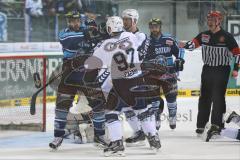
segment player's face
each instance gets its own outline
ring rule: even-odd
[[[69,17],[68,22],[69,27],[75,31],[78,31],[80,27],[80,25],[81,23],[79,18],[70,18]]]
[[[149,25],[149,28],[152,35],[157,37],[158,36],[160,35],[161,31],[160,27],[161,29],[160,25]]]
[[[132,20],[133,19],[124,17],[123,20],[124,28],[126,31],[130,31],[130,30],[132,26]]]
[[[216,28],[217,27],[216,22],[216,18],[212,17],[208,17],[207,19],[207,23],[209,30],[214,31]]]

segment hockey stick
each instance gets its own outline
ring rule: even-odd
[[[36,111],[36,99],[39,93],[43,90],[50,84],[61,76],[66,72],[64,71],[61,72],[51,79],[43,86],[40,88],[32,95],[30,107],[30,113],[31,115],[35,115]]]
[[[66,73],[70,71],[70,70],[66,68],[67,69],[63,70],[54,77],[50,79],[47,83],[36,91],[32,96],[31,102],[30,105],[30,113],[31,115],[35,115],[36,111],[36,99],[39,93],[43,90],[49,85],[57,79]],[[77,57],[75,57],[75,60],[71,59],[66,61],[65,63],[70,63],[72,68],[72,70],[78,69],[77,68],[81,65],[82,65],[84,61],[85,61],[88,56],[89,55],[81,55]]]

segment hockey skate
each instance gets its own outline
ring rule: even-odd
[[[204,140],[207,142],[209,142],[209,140],[218,135],[220,135],[221,130],[218,126],[213,124],[214,125],[211,125],[210,129],[207,130],[207,133],[205,137],[204,135]]]
[[[176,116],[172,117],[169,117],[169,125],[171,129],[175,129],[176,127]]]
[[[156,154],[161,147],[161,144],[160,139],[158,134],[154,135],[152,135],[149,133],[147,137],[148,143],[149,141],[150,148],[155,151]]]
[[[50,143],[49,142],[49,147],[54,150],[57,150],[60,145],[62,144],[63,140],[63,138],[61,137],[55,137],[53,141]]]
[[[106,141],[104,137],[104,134],[103,136],[99,136],[95,135],[94,138],[94,146],[101,148],[105,148],[109,145],[108,144]]]
[[[125,156],[124,150],[123,140],[121,139],[122,140],[118,140],[111,142],[110,143],[107,148],[104,149],[104,156],[108,157],[111,156]]]
[[[238,117],[240,116],[234,111],[233,111],[228,115],[226,115],[225,120],[226,118],[226,123],[230,123],[231,122],[233,118]]]
[[[143,146],[145,145],[145,135],[143,131],[141,130],[140,130],[136,132],[133,136],[128,138],[125,140],[127,148],[128,147]]]

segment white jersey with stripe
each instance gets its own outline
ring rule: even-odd
[[[88,68],[94,68],[105,69],[103,70],[111,73],[109,75],[104,81],[103,78],[100,79],[104,82],[102,88],[103,88],[107,89],[105,91],[110,90],[108,89],[113,87],[109,86],[111,83],[112,79],[118,79],[133,78],[138,76],[141,72],[140,63],[138,54],[137,50],[138,46],[138,42],[137,38],[133,33],[129,32],[122,32],[122,33],[118,35],[105,40],[100,44],[96,47],[92,57],[91,57],[86,61],[85,66]],[[98,76],[102,76],[100,71]]]
[[[138,32],[134,32],[134,33],[137,38],[138,47],[139,45],[140,47],[146,38],[147,37],[145,33],[141,32],[138,30],[136,31]]]

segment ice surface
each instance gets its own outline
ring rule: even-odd
[[[160,131],[160,135],[162,146],[158,154],[154,155],[152,151],[149,149],[148,145],[144,147],[136,147],[126,148],[126,157],[113,157],[107,158],[103,156],[102,150],[94,147],[93,144],[75,144],[70,141],[72,140],[65,140],[57,152],[51,152],[47,144],[53,139],[53,134],[54,104],[47,104],[47,132],[44,133],[38,132],[2,131],[0,131],[0,159],[20,159],[25,160],[30,159],[49,160],[53,159],[62,160],[73,159],[71,160],[84,159],[93,159],[97,160],[102,159],[236,159],[240,160],[240,142],[235,140],[224,138],[213,140],[208,143],[197,137],[194,131],[196,120],[198,99],[193,97],[194,98],[178,98],[178,118],[177,127],[175,131],[170,130],[168,123],[164,116],[161,117],[163,121]],[[236,110],[239,114],[240,102],[240,97],[227,97],[227,105],[230,110]],[[131,132],[127,123],[124,121],[125,130],[125,136],[129,136]],[[233,124],[229,125],[225,126],[237,128],[237,126]],[[167,109],[165,105],[164,115],[167,115]]]

